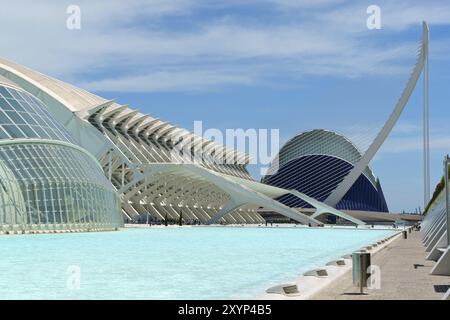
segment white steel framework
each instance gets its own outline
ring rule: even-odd
[[[150,219],[194,220],[203,223],[263,223],[264,219],[257,212],[258,208],[263,207],[275,211],[301,223],[316,225],[320,224],[317,220],[284,205],[273,199],[292,191],[263,185],[253,180],[246,169],[249,160],[248,156],[214,142],[195,135],[188,131],[130,108],[92,94],[86,91],[3,59],[0,62],[0,74],[45,103],[54,117],[67,128],[79,145],[89,151],[101,164],[105,174],[121,197],[122,212],[129,220]],[[352,219],[340,211],[322,205],[318,202],[305,196],[304,200],[308,201],[322,213],[327,210],[351,221],[362,224],[359,220]],[[304,197],[301,193],[296,197]]]
[[[423,21],[422,28],[423,32],[421,44],[415,67],[404,90],[393,111],[388,119],[372,143],[363,155],[359,161],[338,186],[333,191],[325,201],[326,204],[335,207],[369,164],[379,149],[386,139],[396,123],[405,107],[421,75],[426,67],[428,59],[429,31],[427,23]],[[425,91],[424,98],[424,168],[425,166],[424,175],[424,197],[426,204],[429,197],[429,172],[428,139],[428,77],[427,72],[424,72]]]
[[[436,261],[436,263],[432,269],[430,274],[437,275],[450,275],[450,218],[449,177],[450,159],[447,155],[444,160],[444,175],[443,180],[444,186],[440,190],[436,190],[436,194],[429,204],[426,212],[426,216],[421,225],[421,231],[424,245],[428,254],[427,259],[430,260]]]

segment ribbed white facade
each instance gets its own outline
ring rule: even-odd
[[[189,131],[143,113],[138,110],[105,99],[78,88],[6,60],[0,60],[0,74],[45,103],[54,117],[65,126],[75,139],[77,144],[89,151],[101,164],[106,176],[120,196],[123,214],[127,220],[137,221],[147,218],[156,220],[195,221],[203,223],[226,223],[230,224],[253,223],[263,223],[264,219],[256,212],[259,207],[270,208],[299,222],[304,223],[319,224],[316,220],[308,217],[278,202],[274,198],[289,191],[260,184],[251,178],[246,168],[249,161],[248,156],[211,141],[195,135]]]

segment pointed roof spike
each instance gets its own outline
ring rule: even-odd
[[[82,119],[87,119],[93,114],[102,109],[104,109],[111,105],[115,103],[115,102],[114,98],[113,100],[108,100],[98,105],[90,106],[84,109],[77,111],[72,112],[77,116]]]

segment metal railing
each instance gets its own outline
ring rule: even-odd
[[[447,227],[447,242],[450,246],[450,217],[449,188],[449,172],[450,158],[447,154],[444,160],[444,175],[445,195],[446,207]]]

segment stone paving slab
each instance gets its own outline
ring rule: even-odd
[[[372,264],[380,267],[381,273],[381,288],[377,290],[365,288],[365,295],[359,295],[359,289],[353,286],[351,271],[347,273],[315,296],[312,300],[437,300],[441,299],[450,287],[450,277],[444,276],[434,276],[429,274],[435,262],[425,260],[426,255],[425,248],[421,242],[421,237],[419,232],[414,231],[408,235],[408,239],[399,238],[391,243],[382,250],[372,256]]]

